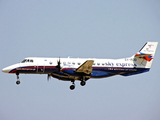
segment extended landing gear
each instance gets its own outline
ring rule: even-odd
[[[19,79],[18,81],[17,79],[16,84],[19,85],[20,83]]]
[[[20,83],[19,77],[19,73],[18,72],[16,73],[17,79],[16,84],[19,85]]]
[[[75,82],[74,84],[75,80],[70,81],[72,82],[72,86],[71,84],[70,88],[72,90],[76,89],[75,88]],[[85,86],[86,85],[86,81],[85,80],[81,80],[80,84],[81,86]]]
[[[81,86],[84,86],[86,83],[83,79],[80,83]]]
[[[70,87],[71,90],[74,90],[75,89],[75,85],[74,80],[70,81],[73,83]]]
[[[86,80],[85,76],[83,76],[80,83],[81,86],[85,86],[86,84]]]
[[[76,89],[75,88],[75,85],[71,85],[70,88],[72,90]]]

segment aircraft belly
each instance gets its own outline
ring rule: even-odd
[[[76,76],[74,77],[78,76],[82,76],[87,74],[83,73],[75,72],[75,69],[73,68],[66,68],[68,69],[63,69],[62,71],[63,73],[68,75],[71,76]]]
[[[121,74],[121,75],[126,76],[128,76],[142,73],[148,72],[150,69],[148,68],[137,68],[136,71],[129,71]]]
[[[102,78],[111,76],[116,75],[114,73],[110,73],[106,72],[102,71],[104,72],[100,71],[92,71],[91,75],[90,73],[91,78]]]
[[[149,71],[149,69],[145,68],[132,68],[118,67],[107,67],[103,68],[103,69],[99,67],[100,68],[95,68],[93,69],[91,74],[91,78],[98,78],[109,77],[115,75],[121,75],[126,76],[130,75],[137,74]]]
[[[76,77],[72,75],[68,75],[61,72],[55,72],[51,74],[51,76],[60,80],[67,81],[75,80],[79,80],[79,77]]]

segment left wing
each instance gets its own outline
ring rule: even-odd
[[[79,67],[75,70],[75,72],[79,72],[87,74],[90,74],[92,71],[92,66],[94,62],[93,60],[88,60],[85,62]]]

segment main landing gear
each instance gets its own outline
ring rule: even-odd
[[[16,84],[19,85],[20,83],[19,77],[19,73],[18,72],[16,73],[17,79]]]
[[[84,86],[86,83],[83,79],[80,83],[81,86]]]
[[[70,81],[72,82],[72,86],[71,84],[70,88],[72,90],[76,89],[75,88],[75,82],[74,84],[75,80]]]
[[[75,82],[74,84],[75,80],[70,81],[73,83],[70,87],[71,90],[74,90],[75,88]],[[86,83],[85,79],[84,81],[83,79],[80,83],[81,86],[84,86]]]

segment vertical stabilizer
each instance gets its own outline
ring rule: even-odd
[[[153,60],[156,50],[158,43],[159,42],[147,42],[140,50],[138,53],[136,53],[134,57],[138,60],[137,61],[136,63],[139,65],[141,65],[145,67],[146,68],[150,68],[152,64]]]

